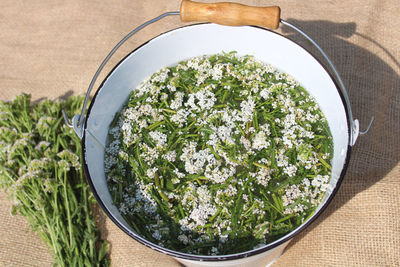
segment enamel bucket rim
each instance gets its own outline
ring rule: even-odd
[[[132,238],[142,244],[154,250],[170,256],[189,260],[200,261],[223,261],[240,259],[266,252],[281,245],[290,240],[305,229],[317,219],[324,211],[333,199],[340,187],[347,170],[349,164],[351,152],[350,137],[351,132],[349,115],[349,111],[345,101],[344,96],[332,74],[315,56],[302,46],[281,34],[271,30],[255,26],[247,26],[267,31],[280,36],[306,52],[323,68],[333,82],[338,93],[344,109],[346,117],[346,122],[349,130],[347,133],[348,140],[347,151],[342,169],[335,186],[325,202],[307,221],[294,230],[282,237],[262,247],[239,253],[224,255],[209,256],[205,255],[197,255],[171,250],[155,244],[136,234],[122,224],[105,205],[100,195],[98,194],[91,177],[87,163],[86,156],[86,144],[85,146],[87,123],[93,106],[96,100],[98,94],[107,80],[113,73],[119,65],[125,61],[129,56],[153,40],[161,37],[166,34],[195,26],[212,23],[197,23],[176,28],[162,33],[148,40],[137,47],[129,53],[116,64],[105,77],[96,91],[90,103],[84,123],[83,127],[82,146],[82,153],[84,172],[89,185],[94,196],[97,202],[110,219],[124,232]]]

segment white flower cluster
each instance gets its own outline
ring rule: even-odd
[[[211,203],[211,194],[205,185],[196,188],[196,193],[197,197],[192,202],[193,207],[190,213],[189,218],[185,218],[180,221],[181,225],[186,229],[194,230],[198,226],[204,226],[208,221],[209,217],[213,216],[217,212],[217,208]]]
[[[45,128],[49,128],[51,124],[55,124],[54,123],[57,119],[54,117],[41,117],[37,123],[36,126],[36,128],[40,128],[44,129]]]
[[[303,179],[302,183],[297,185],[292,185],[285,188],[285,195],[282,197],[284,209],[284,214],[298,214],[303,212],[308,208],[303,204],[299,203],[296,205],[292,205],[302,200],[307,200],[311,205],[315,206],[319,204],[318,201],[319,201],[318,197],[321,196],[321,193],[326,191],[329,186],[329,175],[316,175],[311,181],[307,178]]]
[[[167,135],[158,131],[152,131],[148,133],[150,134],[149,135],[156,144],[156,147],[160,148],[164,148],[166,146],[167,140]]]
[[[323,154],[314,147],[323,145],[314,139],[321,138],[322,134],[315,134],[315,130],[322,131],[317,124],[326,122],[314,100],[302,90],[293,78],[251,57],[237,57],[230,53],[225,61],[217,56],[193,58],[174,67],[162,69],[133,90],[131,97],[109,132],[110,138],[105,151],[105,169],[110,188],[124,188],[122,200],[117,203],[122,214],[144,214],[148,220],[157,221],[146,228],[151,232],[150,236],[161,244],[168,244],[171,232],[159,209],[167,207],[167,212],[180,226],[180,230],[173,239],[184,246],[215,240],[220,244],[209,248],[208,255],[218,254],[224,243],[234,238],[228,233],[239,224],[266,242],[271,229],[266,212],[268,205],[277,205],[272,201],[271,190],[275,196],[283,190],[284,194],[278,195],[284,209],[281,213],[288,214],[305,215],[312,205],[317,205],[321,194],[326,191],[329,181],[329,169],[326,162],[330,156],[325,146]],[[252,225],[245,226],[246,221],[254,221]],[[300,183],[292,182],[304,176]],[[130,173],[132,178],[123,179]]]
[[[57,154],[58,157],[62,159],[66,160],[71,163],[72,167],[73,167],[78,170],[79,169],[81,168],[80,160],[78,156],[74,153],[71,151],[67,149],[65,149]]]

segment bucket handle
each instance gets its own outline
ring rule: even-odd
[[[174,15],[180,15],[181,22],[212,22],[218,24],[231,26],[248,25],[253,25],[273,29],[277,29],[280,23],[291,28],[300,34],[314,45],[327,62],[332,71],[345,100],[350,124],[350,146],[354,145],[359,135],[367,133],[370,129],[374,120],[373,116],[366,131],[359,131],[359,121],[353,118],[349,97],[346,90],[343,82],[336,68],[330,59],[318,44],[309,36],[301,30],[292,24],[280,18],[280,9],[278,6],[258,7],[249,6],[230,2],[212,3],[200,3],[188,0],[182,0],[181,4],[180,11],[167,12],[144,23],[133,30],[124,37],[109,53],[103,61],[96,72],[89,86],[80,115],[76,114],[73,118],[71,123],[64,110],[62,111],[66,125],[72,128],[81,140],[83,136],[83,125],[85,121],[85,113],[90,94],[93,88],[94,84],[103,68],[118,48],[137,32],[149,25],[167,16]]]
[[[164,13],[159,16],[148,21],[139,26],[126,35],[123,39],[118,42],[116,46],[112,49],[106,57],[101,64],[93,77],[91,82],[88,88],[82,108],[81,114],[76,114],[72,119],[71,123],[65,111],[63,109],[62,112],[63,116],[67,126],[74,129],[75,132],[81,140],[83,136],[83,127],[85,120],[85,113],[90,94],[97,79],[100,73],[106,64],[113,55],[119,48],[123,44],[132,36],[139,31],[149,25],[167,16],[173,15],[177,15],[181,14],[177,11],[172,12],[168,12]]]
[[[210,22],[222,25],[232,26],[253,25],[271,29],[276,29],[279,27],[280,15],[281,11],[279,6],[256,7],[235,3],[228,2],[214,3],[200,3],[188,0],[182,0],[180,8],[180,18],[182,22]]]

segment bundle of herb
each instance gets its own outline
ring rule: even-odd
[[[28,220],[33,229],[49,247],[54,257],[54,265],[59,266],[108,266],[109,262],[106,256],[107,248],[107,243],[99,238],[99,232],[96,228],[94,215],[92,210],[94,199],[87,184],[84,179],[81,167],[81,147],[79,139],[70,128],[65,127],[60,110],[65,109],[69,115],[75,114],[83,104],[83,97],[71,97],[64,101],[55,102],[47,100],[37,104],[31,104],[29,95],[20,95],[10,102],[0,102],[0,186],[5,189],[14,200],[13,213],[18,212]]]
[[[233,53],[196,57],[172,67],[162,69],[133,90],[125,106],[115,118],[110,128],[105,161],[107,179],[114,202],[124,217],[140,235],[157,244],[177,251],[206,255],[223,255],[246,251],[273,241],[294,230],[313,214],[328,186],[332,151],[332,139],[326,119],[313,98],[291,77],[249,56],[240,57]]]

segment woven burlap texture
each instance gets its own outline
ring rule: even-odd
[[[349,93],[354,116],[360,120],[361,129],[365,129],[372,115],[376,118],[370,133],[360,137],[352,151],[350,164],[345,178],[336,196],[327,209],[310,227],[294,238],[282,256],[276,261],[276,266],[400,266],[400,163],[400,43],[400,5],[398,0],[331,0],[301,1],[279,0],[275,1],[243,0],[238,2],[250,5],[280,5],[283,18],[298,26],[315,39],[332,59],[343,79]],[[31,93],[34,100],[46,98],[54,99],[73,94],[83,94],[102,60],[117,42],[131,30],[140,24],[166,11],[179,10],[180,0],[165,1],[159,0],[140,1],[134,0],[96,1],[62,0],[23,1],[1,0],[0,8],[0,100],[9,100],[22,92]],[[2,191],[0,197],[0,229],[2,236],[0,243],[0,266],[52,266],[51,254],[21,216],[10,216],[11,202]],[[103,237],[110,242],[112,266],[179,266],[173,259],[147,248],[128,237],[107,218],[100,220]],[[163,32],[183,25],[177,16],[167,18],[146,28],[120,49],[103,72],[100,81],[119,60],[143,42]],[[282,26],[281,32],[308,48],[309,44]]]

